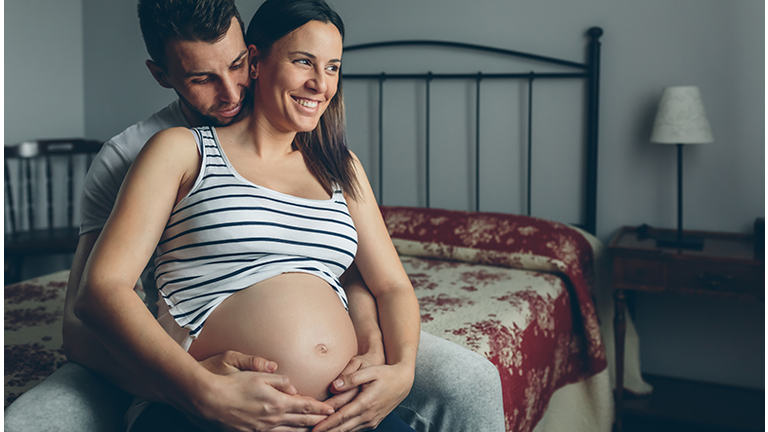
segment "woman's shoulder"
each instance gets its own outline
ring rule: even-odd
[[[147,144],[153,144],[158,142],[175,144],[182,143],[180,144],[187,143],[191,140],[193,142],[195,141],[193,129],[191,129],[184,127],[174,127],[159,131],[149,140]]]
[[[196,167],[199,162],[199,154],[195,137],[190,129],[182,127],[174,127],[157,132],[146,144],[141,151],[137,160],[161,161],[164,163],[174,162],[173,165],[185,167]]]
[[[196,151],[196,141],[193,130],[183,127],[176,127],[162,130],[153,135],[144,147],[143,151],[148,151],[154,153],[161,153],[165,154],[170,153],[179,152],[183,153],[190,150]]]

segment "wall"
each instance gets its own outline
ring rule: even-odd
[[[81,137],[84,133],[83,23],[82,0],[8,0],[4,2],[5,69],[4,137],[6,145],[26,140],[46,138]]]
[[[120,132],[128,126],[141,120],[163,107],[175,98],[175,93],[171,90],[164,89],[155,82],[145,65],[145,60],[149,58],[146,52],[141,35],[136,12],[137,0],[83,0],[84,10],[84,38],[85,78],[87,85],[85,89],[85,104],[86,132],[89,137],[106,140]]]
[[[764,215],[765,177],[764,116],[764,2],[757,0],[727,2],[720,0],[478,0],[471,2],[452,0],[392,0],[386,1],[330,0],[347,24],[347,44],[406,38],[445,39],[498,46],[583,61],[584,31],[591,26],[603,27],[599,172],[598,177],[598,236],[606,242],[620,226],[646,223],[664,228],[676,226],[676,171],[674,147],[648,143],[656,106],[663,87],[671,85],[699,85],[715,138],[714,144],[685,148],[685,228],[749,233],[755,217]],[[645,372],[758,388],[764,388],[764,304],[723,303],[707,299],[674,298],[647,295],[638,297],[636,319],[643,349],[643,368]],[[141,41],[133,3],[119,0],[83,0],[85,83],[85,134],[104,140],[165,105],[175,94],[156,85],[142,62],[147,58]],[[258,1],[237,1],[246,23],[257,7]]]

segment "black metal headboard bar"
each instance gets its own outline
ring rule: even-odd
[[[528,116],[527,129],[528,133],[527,146],[527,192],[526,199],[527,197],[526,205],[527,215],[531,217],[532,174],[532,144],[533,130],[532,123],[533,115],[532,117],[533,107],[533,82],[534,78],[532,75],[529,79],[528,90]]]
[[[450,80],[463,79],[475,79],[479,77],[483,79],[527,79],[532,76],[538,79],[557,79],[580,78],[589,78],[589,72],[575,73],[540,73],[535,72],[517,73],[484,73],[480,72],[474,73],[465,73],[445,74],[428,72],[419,74],[391,74],[387,73],[369,74],[344,74],[343,79],[363,79],[374,80],[378,79],[395,80],[414,80],[437,79],[446,79]]]
[[[476,81],[475,158],[475,207],[478,212],[480,208],[480,82],[486,79],[509,79],[528,80],[528,150],[527,213],[531,215],[531,189],[533,86],[534,80],[543,79],[583,79],[587,82],[586,103],[586,160],[585,221],[581,226],[593,235],[596,230],[597,175],[597,161],[599,98],[600,38],[603,32],[599,27],[592,27],[588,32],[590,39],[587,58],[588,62],[583,64],[560,59],[516,51],[478,45],[454,42],[423,40],[394,41],[363,44],[345,47],[345,52],[386,47],[407,46],[436,46],[465,49],[495,53],[578,69],[581,72],[538,72],[532,71],[525,73],[434,73],[430,72],[413,74],[409,73],[388,74],[383,72],[378,74],[343,74],[343,79],[364,80],[377,80],[379,93],[378,127],[379,137],[379,180],[378,185],[380,202],[383,202],[383,85],[385,80],[424,80],[426,84],[426,182],[426,207],[430,205],[430,81],[437,79],[455,80],[460,79]]]
[[[528,59],[580,69],[589,70],[589,65],[555,58],[517,51],[493,47],[458,42],[427,40],[403,40],[401,41],[388,41],[354,45],[344,48],[345,52],[385,47],[404,46],[440,46],[452,48],[459,48],[468,49],[474,51],[481,51]]]
[[[600,38],[603,34],[603,30],[599,27],[592,27],[587,31],[590,38],[588,60],[589,70],[587,104],[587,147],[586,214],[586,220],[585,229],[592,234],[596,234],[597,189],[599,112],[600,57],[601,51],[601,45]]]

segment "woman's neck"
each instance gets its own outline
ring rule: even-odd
[[[293,142],[297,132],[288,132],[280,131],[273,127],[267,119],[256,110],[252,114],[242,121],[227,127],[227,133],[228,139],[231,139],[233,144],[244,147],[249,151],[253,151],[255,155],[265,160],[273,160],[281,158],[294,152]]]

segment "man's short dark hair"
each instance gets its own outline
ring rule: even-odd
[[[165,66],[165,47],[167,42],[176,40],[193,41],[200,41],[213,43],[223,39],[230,27],[233,17],[236,17],[242,30],[243,23],[233,0],[139,0],[138,7],[138,13],[142,35],[149,55],[153,61],[161,66]]]

